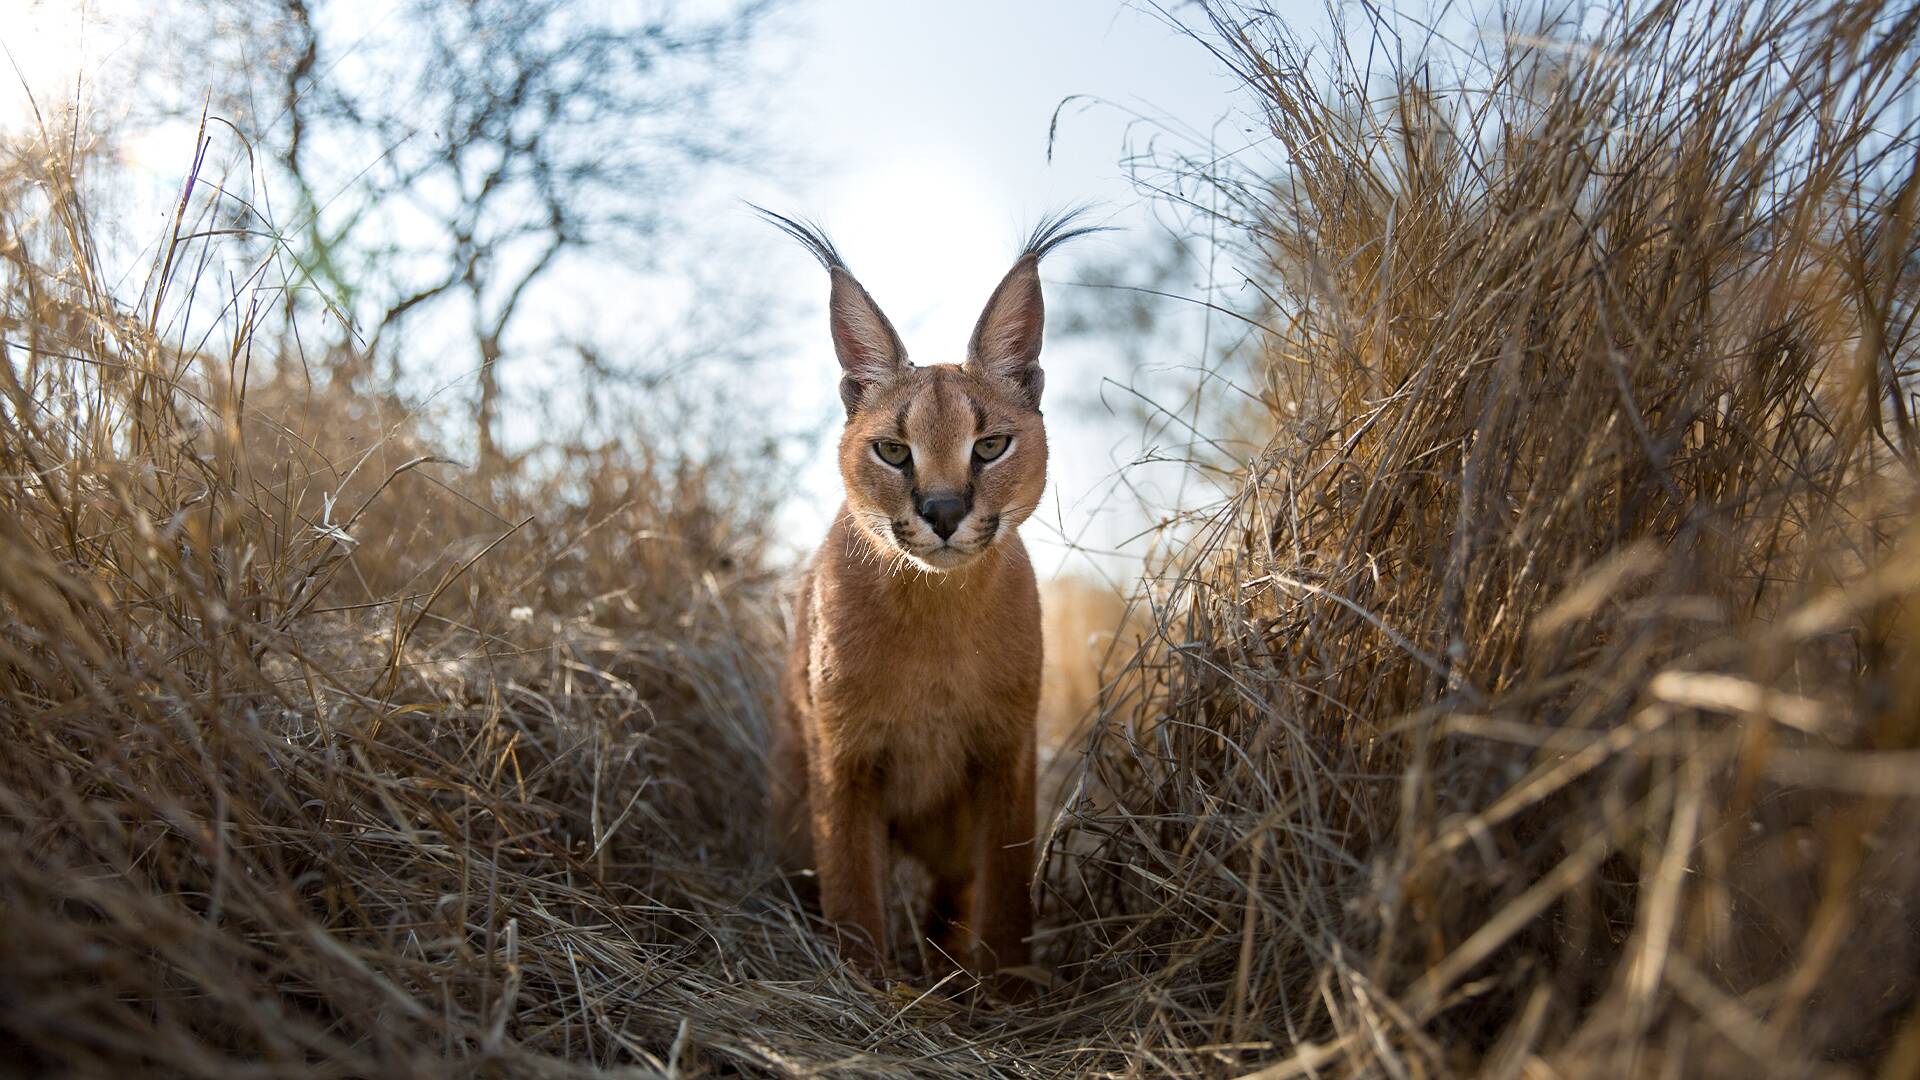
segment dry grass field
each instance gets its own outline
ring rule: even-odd
[[[848,970],[760,851],[759,775],[784,609],[754,461],[591,445],[484,478],[445,461],[429,428],[393,396],[328,389],[256,337],[209,184],[189,185],[142,295],[113,291],[68,141],[12,148],[0,178],[0,1072],[56,1076],[632,1076],[1920,1076],[1920,479],[1917,8],[1885,1],[1735,0],[1727,5],[1611,3],[1574,30],[1494,24],[1449,66],[1441,42],[1405,42],[1384,70],[1305,50],[1271,14],[1209,3],[1195,28],[1260,105],[1279,167],[1199,160],[1186,172],[1259,304],[1237,426],[1266,433],[1222,505],[1187,509],[1127,604],[1086,586],[1050,592],[1055,798],[1043,820],[1037,952],[1055,983],[1034,1001],[1007,1005],[955,982],[873,985]],[[187,337],[184,311],[231,293],[222,335]]]

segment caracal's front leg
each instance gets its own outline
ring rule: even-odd
[[[974,912],[978,942],[976,963],[983,972],[1028,964],[1033,918],[1030,884],[1034,863],[1034,734],[1030,717],[1023,724],[1020,740],[1008,757],[985,764],[977,789]]]
[[[875,783],[864,770],[834,759],[830,753],[814,753],[809,803],[823,914],[837,929],[842,955],[873,975],[881,971],[886,959],[884,892],[888,838]]]

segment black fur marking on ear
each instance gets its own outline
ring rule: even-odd
[[[862,397],[863,388],[860,381],[850,376],[843,376],[839,383],[839,393],[845,410],[849,416],[856,412]]]
[[[1045,373],[1038,365],[1031,365],[1022,373],[1018,381],[1021,391],[1037,413],[1045,385]]]

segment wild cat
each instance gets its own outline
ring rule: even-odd
[[[760,213],[808,248],[830,274],[830,332],[843,374],[838,388],[848,417],[838,447],[846,498],[800,585],[776,719],[770,783],[775,837],[788,869],[816,868],[823,914],[839,928],[843,954],[873,973],[888,967],[884,892],[895,853],[918,859],[933,881],[926,934],[950,960],[981,974],[1028,963],[1034,838],[1035,726],[1042,658],[1040,610],[1034,574],[1017,529],[1035,510],[1045,486],[1048,449],[1040,406],[1044,377],[1038,364],[1045,318],[1038,263],[1060,244],[1093,231],[1070,212],[1042,222],[984,307],[961,364],[914,365],[894,328],[818,228],[762,209]]]

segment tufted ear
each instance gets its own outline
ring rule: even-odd
[[[843,371],[839,392],[850,417],[872,391],[899,376],[907,367],[905,348],[894,328],[863,287],[844,267],[833,267],[829,311],[831,337]]]
[[[965,367],[972,374],[1013,384],[1032,407],[1039,407],[1045,376],[1038,364],[1044,326],[1044,304],[1038,272],[1038,255],[1024,254],[995,289],[977,323],[969,343]]]
[[[1011,384],[1032,407],[1038,410],[1044,386],[1044,374],[1038,364],[1044,328],[1044,304],[1038,270],[1039,262],[1058,245],[1091,233],[1105,231],[1103,227],[1078,225],[1086,211],[1084,207],[1045,218],[1030,236],[1020,257],[995,289],[977,323],[970,340],[965,367],[971,374]]]
[[[849,270],[831,242],[817,225],[781,215],[749,203],[756,212],[807,248],[830,274],[829,330],[843,372],[839,393],[849,416],[853,415],[874,390],[902,374],[909,366],[903,344],[888,319]]]

